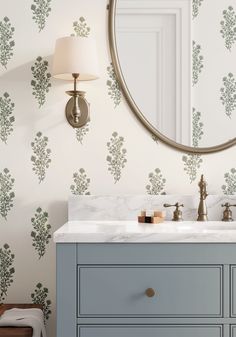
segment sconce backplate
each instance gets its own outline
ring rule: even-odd
[[[73,113],[72,114],[74,103],[74,97],[70,98],[66,105],[65,112],[67,120],[72,127],[77,128],[83,127],[86,123],[90,121],[90,105],[84,97],[84,92],[80,92],[80,94],[77,99],[78,99],[78,104],[80,112],[79,122],[77,123],[74,122]]]

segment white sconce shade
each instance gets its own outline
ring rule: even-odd
[[[54,56],[53,60],[52,73],[53,77],[60,79],[67,80],[73,80],[72,74],[79,74],[78,80],[81,81],[96,80],[99,76],[98,65],[96,45],[94,40],[90,38],[71,36],[57,39],[56,43]]]

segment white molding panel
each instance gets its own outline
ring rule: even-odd
[[[150,1],[136,0],[120,0],[117,4],[116,33],[118,54],[124,79],[132,97],[137,105],[144,115],[159,131],[177,142],[191,146],[192,135],[191,104],[191,0],[155,0]]]

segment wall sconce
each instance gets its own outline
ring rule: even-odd
[[[65,109],[66,117],[70,125],[75,128],[79,128],[85,125],[90,120],[89,115],[90,105],[85,98],[85,92],[77,90],[77,81],[86,81],[93,80],[98,78],[98,68],[97,55],[95,41],[90,38],[71,36],[57,39],[55,49],[53,60],[52,73],[53,77],[64,80],[74,80],[74,89],[66,92],[71,97],[68,102]]]

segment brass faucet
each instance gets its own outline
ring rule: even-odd
[[[226,203],[220,206],[225,207],[225,209],[223,213],[223,216],[222,221],[228,222],[233,221],[234,221],[232,217],[232,212],[230,208],[231,207],[236,207],[235,203],[234,205],[229,204],[231,203],[226,202]]]
[[[207,208],[206,203],[205,201],[208,195],[207,191],[206,190],[207,183],[206,182],[203,175],[201,175],[201,179],[198,185],[200,189],[200,200],[198,210],[198,216],[197,221],[208,221],[207,212]]]
[[[177,203],[173,205],[167,204],[166,203],[162,206],[167,207],[176,207],[175,211],[173,213],[173,217],[172,221],[183,221],[182,214],[182,210],[181,212],[180,207],[184,207],[184,205],[177,202]]]

